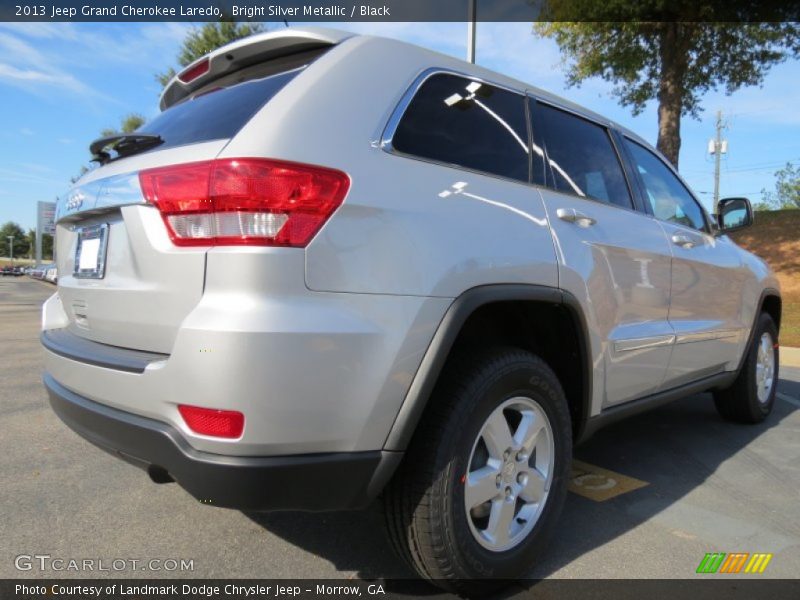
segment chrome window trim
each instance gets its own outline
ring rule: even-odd
[[[401,152],[394,148],[392,141],[398,126],[410,104],[424,83],[433,76],[441,74],[458,76],[469,80],[488,85],[516,94],[524,100],[527,94],[523,91],[457,70],[439,67],[430,67],[418,74],[401,97],[398,103],[392,112],[381,134],[380,148],[387,152],[415,158],[423,158]],[[429,159],[425,162],[453,166],[453,164]],[[475,172],[485,173],[483,170]],[[519,180],[510,179],[514,182]]]
[[[379,146],[383,151],[392,155],[427,163],[452,168],[501,180],[531,187],[547,187],[532,183],[530,169],[528,169],[528,179],[524,180],[508,177],[490,172],[413,154],[406,153],[396,149],[392,142],[395,133],[411,102],[427,80],[436,75],[440,74],[457,76],[491,86],[517,95],[524,104],[527,94],[523,91],[457,70],[438,67],[432,67],[424,70],[417,76],[406,90],[390,115],[381,135]],[[526,127],[529,127],[529,120],[527,112],[527,106],[522,106],[526,121]]]
[[[621,156],[612,134],[614,130],[631,141],[642,145],[642,143],[618,127],[611,120],[601,121],[570,106],[564,106],[551,99],[539,96],[534,90],[517,88],[455,69],[443,67],[430,67],[421,71],[412,81],[400,98],[386,122],[377,145],[381,150],[391,155],[434,165],[442,166],[517,184],[552,193],[565,194],[576,199],[597,203],[658,221],[654,216],[638,209],[633,194],[632,183],[629,179]],[[532,173],[529,167],[529,178],[527,182],[521,180],[438,160],[402,152],[394,148],[392,141],[397,128],[412,101],[424,83],[431,77],[438,74],[453,75],[489,85],[521,96],[525,103],[525,110],[529,136],[528,143],[532,143],[533,129],[533,118],[529,110],[529,100],[544,104],[573,115],[605,129],[621,167],[630,194],[631,206],[627,207],[586,196],[581,196],[549,186],[546,181],[542,184],[534,183],[531,179]],[[682,179],[681,184],[688,188]],[[376,145],[374,140],[371,145]]]

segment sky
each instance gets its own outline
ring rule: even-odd
[[[69,190],[70,180],[89,159],[88,146],[103,128],[117,126],[123,116],[134,111],[150,118],[157,114],[160,88],[154,77],[174,64],[178,49],[191,23],[0,23],[0,224],[12,220],[27,229],[35,227],[37,200],[52,201]],[[721,110],[728,125],[723,137],[728,140],[728,154],[722,159],[721,196],[745,196],[758,203],[763,189],[774,190],[774,173],[788,161],[800,162],[800,61],[788,61],[772,68],[761,87],[745,88],[728,97],[722,90],[703,96],[701,120],[683,117],[680,172],[708,208],[712,204],[714,160],[707,152],[708,141],[714,135],[715,111]],[[476,56],[479,64],[570,99],[624,125],[655,145],[657,134],[656,102],[651,102],[643,113],[635,117],[611,95],[612,85],[595,78],[578,87],[567,87],[561,56],[555,42],[534,36],[529,23],[479,23]],[[467,25],[463,23],[351,23],[325,25],[400,39],[460,58],[465,57]]]

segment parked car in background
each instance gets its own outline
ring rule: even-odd
[[[43,306],[44,381],[55,413],[81,436],[146,470],[155,483],[176,481],[204,504],[248,510],[361,508],[382,494],[389,536],[398,552],[420,575],[450,589],[468,593],[476,578],[507,579],[523,576],[548,547],[566,496],[573,444],[607,423],[678,398],[710,390],[720,414],[731,422],[758,423],[770,415],[776,392],[781,299],[776,278],[764,262],[736,246],[726,234],[752,222],[752,209],[745,198],[722,199],[719,215],[709,215],[671,165],[643,139],[605,117],[498,73],[394,40],[321,29],[288,29],[239,40],[192,63],[165,87],[160,114],[136,132],[99,140],[90,146],[101,165],[78,181],[57,207],[58,290]]]
[[[16,266],[6,265],[0,269],[0,275],[5,276],[12,276],[17,277],[23,275],[24,272],[22,266]]]
[[[49,282],[53,283],[57,283],[58,278],[58,274],[57,265],[53,263],[45,266],[44,270],[43,279]]]
[[[38,280],[44,279],[45,273],[46,273],[47,265],[37,265],[29,269],[28,275],[33,278]]]

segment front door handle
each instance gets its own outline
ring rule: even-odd
[[[576,224],[581,227],[588,227],[596,223],[595,219],[576,210],[571,208],[559,208],[556,212],[558,218],[564,221]]]
[[[691,249],[696,245],[694,240],[689,237],[684,235],[679,235],[677,234],[672,236],[672,242],[677,245],[685,249]]]

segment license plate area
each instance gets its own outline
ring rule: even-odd
[[[101,224],[82,228],[78,230],[77,242],[73,276],[77,278],[100,279],[104,278],[109,224]]]

